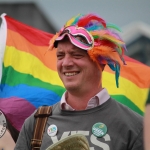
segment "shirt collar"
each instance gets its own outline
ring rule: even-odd
[[[103,88],[102,90],[89,100],[87,105],[86,109],[90,109],[103,104],[104,103],[110,98],[110,94],[109,96],[107,89]],[[74,111],[75,109],[70,106],[66,101],[67,95],[67,90],[62,96],[60,103],[61,105],[61,109],[66,110]]]

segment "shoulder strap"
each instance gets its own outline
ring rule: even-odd
[[[41,106],[41,108],[40,106],[34,116],[36,120],[34,129],[33,138],[32,137],[31,142],[32,150],[40,150],[41,145],[42,141],[43,135],[47,121],[48,117],[51,115],[52,107],[50,106]]]

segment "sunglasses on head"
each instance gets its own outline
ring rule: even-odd
[[[72,44],[84,50],[90,50],[94,45],[94,40],[92,36],[86,29],[82,27],[72,26],[67,26],[69,27],[65,27],[64,30],[63,28],[59,36],[55,41],[54,43],[54,47],[57,47],[58,42],[62,40],[63,40],[67,35],[69,39]]]

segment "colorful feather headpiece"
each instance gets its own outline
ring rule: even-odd
[[[110,24],[105,22],[105,20],[98,16],[94,14],[90,14],[84,15],[79,14],[68,21],[66,22],[65,26],[61,29],[59,33],[55,33],[57,34],[50,40],[50,44],[49,48],[51,51],[54,47],[56,48],[59,41],[61,40],[67,35],[72,43],[73,44],[78,47],[84,50],[87,50],[88,54],[93,61],[98,64],[99,68],[101,69],[100,65],[102,64],[106,65],[106,64],[115,72],[116,84],[118,88],[118,82],[120,71],[120,67],[122,63],[125,64],[125,62],[123,58],[124,51],[126,50],[125,44],[116,31],[120,31],[120,30],[116,25]],[[77,38],[78,36],[84,38],[84,40]]]

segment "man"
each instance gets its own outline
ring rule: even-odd
[[[150,92],[149,90],[148,98],[146,104],[145,112],[144,119],[144,142],[145,150],[149,150],[150,148]]]
[[[111,24],[107,24],[103,19],[96,15],[92,14],[88,14],[86,15],[79,15],[69,20],[61,30],[51,40],[49,50],[56,49],[57,53],[57,67],[58,73],[67,91],[63,95],[60,102],[54,105],[52,111],[52,115],[48,118],[41,146],[41,150],[47,149],[51,145],[58,142],[60,140],[74,134],[78,133],[87,137],[89,144],[91,150],[143,150],[143,130],[142,117],[125,106],[112,99],[109,95],[107,91],[102,85],[102,75],[105,65],[108,65],[115,72],[116,84],[118,88],[118,81],[120,69],[122,62],[125,64],[123,57],[123,53],[125,49],[125,45],[117,33],[112,30],[119,30],[117,27]],[[34,114],[26,120],[20,133],[19,138],[16,144],[16,150],[26,150],[31,149],[30,145],[34,128]]]

